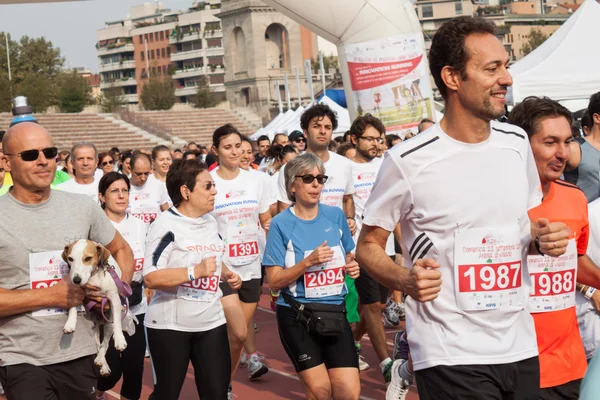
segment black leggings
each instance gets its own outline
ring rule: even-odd
[[[203,332],[185,332],[147,328],[148,341],[156,377],[156,384],[149,400],[178,400],[187,372],[190,359],[194,368],[195,381],[200,400],[227,400],[227,393],[230,380],[231,367],[230,352],[226,323],[216,328]]]
[[[106,391],[112,389],[123,375],[123,381],[120,393],[123,397],[132,400],[136,400],[140,398],[142,387],[142,383],[146,343],[144,328],[144,314],[136,316],[140,324],[136,325],[136,330],[133,336],[124,333],[127,343],[127,347],[122,353],[116,350],[114,346],[114,340],[111,339],[106,355],[106,359],[111,370],[110,376],[102,377],[98,382],[98,391]]]

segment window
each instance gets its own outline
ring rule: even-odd
[[[144,61],[145,61],[145,55],[144,51],[142,51],[140,52],[141,60]]]
[[[166,58],[166,52],[165,48],[162,48],[161,51],[161,56],[162,58]]]
[[[146,69],[144,68],[142,68],[141,72],[141,76],[142,78],[146,78],[147,77],[146,73]]]
[[[161,41],[164,40],[164,32],[162,31],[160,31],[160,39]]]
[[[156,58],[159,59],[161,58],[160,50],[158,48],[156,51]]]
[[[153,40],[154,36],[151,32],[149,35],[149,41],[151,44],[154,40],[154,38]]]
[[[167,47],[166,51],[167,53],[167,57],[170,57],[171,53],[170,47]]]
[[[166,75],[167,73],[167,66],[165,65],[162,66],[162,71],[163,75]]]
[[[432,18],[433,16],[433,5],[429,4],[426,4],[422,6],[422,18]]]
[[[459,2],[455,2],[455,11],[456,15],[462,15],[463,13],[462,1],[457,1]]]
[[[139,35],[139,43],[142,44],[144,43],[143,39],[143,35]]]
[[[153,60],[155,59],[155,54],[154,50],[151,50],[150,53],[150,59]]]

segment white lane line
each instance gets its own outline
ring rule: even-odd
[[[274,315],[276,314],[273,310],[265,308],[259,306],[258,305],[257,310],[260,310]]]
[[[120,399],[120,395],[116,393],[111,390],[107,390],[109,391],[104,392],[110,395],[116,399]]]

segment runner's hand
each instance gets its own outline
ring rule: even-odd
[[[597,312],[600,312],[600,290],[596,290],[592,295],[590,300],[592,304]]]
[[[329,262],[333,259],[334,252],[331,248],[327,246],[327,242],[326,240],[312,252],[307,259],[308,259],[309,263],[308,267],[309,267]]]
[[[82,304],[86,293],[82,287],[72,284],[63,279],[56,284],[47,289],[52,295],[52,300],[56,308],[63,309],[67,309],[78,306]]]
[[[438,297],[438,294],[441,289],[442,280],[441,279],[441,273],[438,269],[440,265],[434,260],[429,258],[427,259],[420,259],[416,261],[409,273],[409,280],[404,285],[403,292],[409,295],[414,299],[420,302],[425,302],[433,300]]]
[[[349,254],[348,258],[347,263],[344,267],[346,275],[350,276],[353,280],[354,279],[358,278],[360,274],[360,270],[359,265],[355,260],[355,258],[354,254]]]
[[[231,287],[232,289],[236,290],[240,289],[242,285],[242,281],[239,275],[231,271],[227,271],[225,272],[224,273],[224,278],[225,276],[227,282]]]
[[[353,235],[356,233],[357,229],[356,221],[354,219],[348,218],[347,220],[349,228],[350,228],[351,235]]]
[[[538,238],[541,252],[545,255],[557,257],[565,253],[567,247],[570,234],[569,230],[566,224],[559,222],[550,223],[547,219],[541,218],[537,220],[536,234]]]
[[[209,277],[214,275],[217,269],[216,256],[211,256],[206,258],[200,263],[195,266],[194,272],[196,279]]]

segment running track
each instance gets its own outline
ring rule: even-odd
[[[252,382],[248,380],[246,368],[240,367],[236,373],[233,384],[233,393],[237,396],[237,400],[274,400],[279,399],[294,400],[305,399],[304,392],[293,367],[281,345],[273,312],[269,307],[268,288],[265,287],[255,317],[259,329],[257,333],[257,348],[259,353],[265,357],[264,361],[271,370],[259,380]],[[378,400],[385,399],[385,386],[382,375],[379,369],[377,357],[367,337],[361,341],[364,356],[372,368],[360,373],[361,383],[361,400]],[[181,400],[193,400],[198,398],[194,382],[193,370],[191,364],[180,396]],[[153,391],[153,382],[150,361],[147,357],[145,365],[142,394],[141,399],[146,400]],[[106,400],[113,400],[120,399],[119,393],[120,383],[112,391],[106,392]],[[394,333],[398,330],[386,330],[390,355],[392,354]],[[416,387],[412,387],[406,400],[418,400]],[[403,321],[398,329],[404,329]]]

